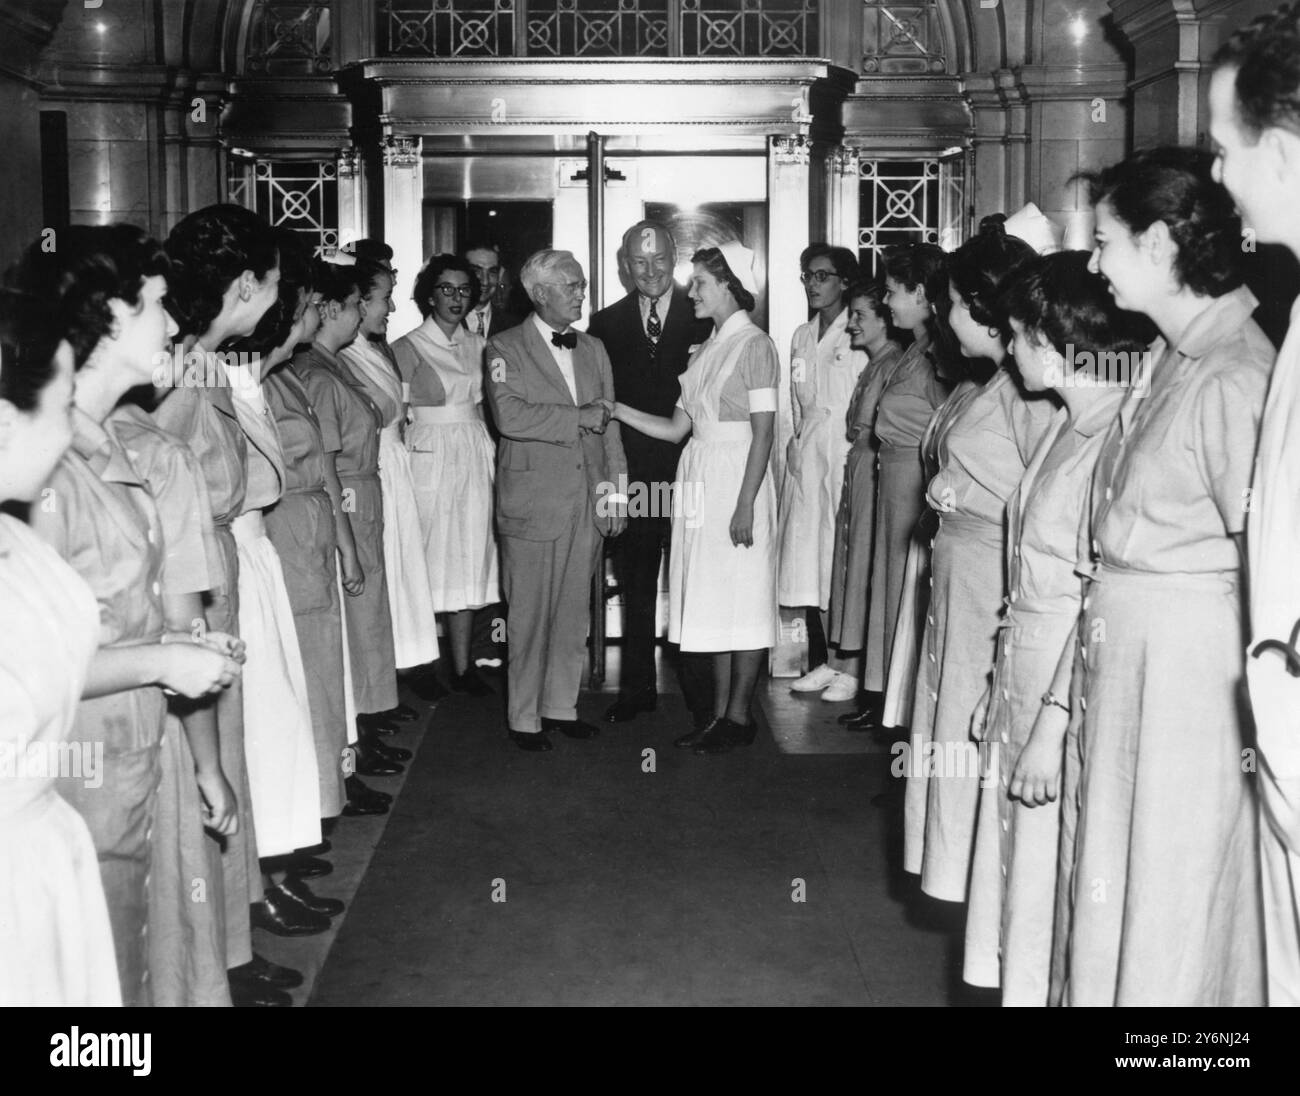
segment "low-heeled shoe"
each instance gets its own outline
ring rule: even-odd
[[[254,928],[260,928],[279,936],[294,937],[317,935],[328,930],[330,923],[329,918],[323,914],[310,910],[291,894],[279,886],[266,889],[263,902],[251,904],[251,921]]]
[[[710,728],[717,722],[717,718],[713,717],[703,723],[697,718],[692,730],[674,739],[673,746],[680,748],[692,748]]]
[[[396,708],[380,713],[386,723],[395,723],[404,724],[417,721],[420,717],[420,713],[405,703],[400,703]]]
[[[296,899],[309,910],[330,917],[339,916],[346,907],[342,900],[317,895],[299,878],[288,876],[278,885],[281,889]]]
[[[273,963],[254,952],[251,962],[229,969],[228,974],[230,981],[255,982],[278,989],[285,990],[297,988],[303,984],[303,975],[295,969]]]
[[[610,723],[619,723],[631,721],[639,714],[655,712],[657,705],[657,696],[654,692],[626,698],[620,698],[608,708],[604,714],[604,721]]]
[[[234,1007],[292,1007],[292,999],[288,993],[281,989],[267,983],[252,979],[236,979],[232,977],[228,981],[231,998],[231,1002]]]
[[[535,733],[528,733],[509,730],[508,734],[511,741],[521,749],[530,752],[543,752],[552,750],[553,746],[545,730]]]
[[[600,731],[598,726],[579,720],[556,720],[543,717],[541,723],[544,732],[559,732],[570,738],[577,739],[586,739],[598,736]]]

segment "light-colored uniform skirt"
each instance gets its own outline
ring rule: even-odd
[[[151,841],[148,935],[151,994],[154,1007],[229,1006],[231,1002],[225,962],[225,912],[220,849],[203,831],[203,802],[195,778],[195,763],[180,719],[169,713],[161,748],[161,776]]]
[[[412,477],[432,586],[433,604],[437,612],[451,612],[493,604],[500,600],[499,565],[493,514],[495,451],[477,404],[464,403],[437,407],[412,407],[413,422],[407,427],[407,446],[410,451]]]
[[[1003,603],[1004,548],[1002,527],[981,520],[944,514],[932,545],[929,613],[921,646],[909,746],[914,761],[908,775],[905,803],[904,870],[920,874],[923,892],[946,901],[965,902],[972,856],[980,776],[979,750],[970,737],[970,719],[988,684],[995,657],[999,614]],[[933,766],[916,762],[933,756]]]
[[[395,665],[402,669],[423,665],[437,659],[439,655],[430,569],[424,547],[423,534],[413,480],[410,456],[400,438],[398,425],[394,423],[381,430],[379,449],[379,474],[384,505],[384,558],[394,636]]]
[[[777,539],[775,494],[770,475],[763,476],[753,507],[753,545],[748,547],[732,545],[730,526],[743,480],[753,433],[749,422],[697,422],[681,457],[674,486],[669,583],[669,640],[685,651],[716,652],[764,649],[775,645],[779,624],[776,581]]]
[[[1043,1007],[1048,1004],[1061,807],[1059,800],[1031,808],[1007,796],[1012,774],[1042,708],[1041,696],[1051,688],[1060,656],[1078,623],[1078,605],[1075,599],[1020,600],[1010,605],[999,632],[1000,653],[990,694],[984,735],[986,767],[981,784],[976,838],[967,917],[964,980],[975,986],[1002,986],[1002,1005]]]
[[[868,438],[863,436],[850,450],[845,463],[845,475],[836,523],[830,602],[830,642],[843,651],[862,650],[866,637],[869,591],[873,553],[877,480],[877,455]]]
[[[881,693],[885,686],[902,595],[909,543],[916,524],[925,506],[924,476],[918,448],[882,446],[879,456],[878,489],[864,668],[864,691]]]
[[[1245,774],[1241,591],[1229,575],[1150,574],[1101,570],[1087,591],[1081,624],[1082,728],[1067,755],[1067,789],[1077,788],[1078,812],[1071,848],[1063,840],[1061,872],[1071,881],[1065,1003],[1074,1005],[1253,1006],[1265,1003],[1265,983],[1256,810]]]
[[[363,715],[387,711],[397,706],[393,631],[384,561],[384,518],[382,492],[379,477],[376,473],[339,476],[346,496],[350,489],[353,508],[348,514],[364,579],[364,588],[358,596],[349,596],[345,616],[353,688],[357,711]]]
[[[240,515],[232,525],[239,551],[240,624],[247,656],[243,669],[245,689],[244,738],[254,815],[257,825],[260,856],[278,856],[321,842],[319,781],[309,699],[294,619],[278,556],[267,536],[261,510]]]

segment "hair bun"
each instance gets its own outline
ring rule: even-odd
[[[1005,213],[997,213],[988,215],[981,219],[978,230],[978,236],[1001,237],[1006,236],[1005,223],[1007,219]]]

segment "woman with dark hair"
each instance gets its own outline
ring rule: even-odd
[[[198,460],[208,493],[220,554],[221,583],[205,598],[206,627],[220,633],[238,635],[238,555],[231,526],[242,506],[247,484],[248,441],[240,425],[230,393],[231,381],[217,352],[229,340],[250,334],[278,295],[278,255],[270,228],[263,219],[241,206],[218,204],[193,212],[177,224],[164,245],[171,265],[166,304],[178,323],[187,354],[152,416],[169,433],[183,440]],[[249,908],[263,897],[244,746],[242,686],[237,685],[219,697],[216,709],[222,767],[235,793],[238,805],[238,829],[224,839],[222,854],[227,969],[243,985],[254,972],[265,973],[269,966],[252,952]],[[271,989],[260,976],[246,1000]]]
[[[1300,557],[1300,526],[1296,416],[1300,398],[1300,296],[1291,305],[1289,330],[1273,371],[1261,431],[1248,519],[1251,654],[1247,669],[1260,760],[1258,782],[1269,1005],[1300,1005],[1300,685],[1295,673],[1293,629],[1300,616],[1300,585],[1296,580],[1296,562]],[[1217,153],[1214,168],[1259,244],[1279,244],[1300,260],[1300,78],[1300,4],[1290,3],[1236,31],[1218,51],[1209,90],[1210,136]]]
[[[896,328],[910,333],[913,340],[884,379],[876,413],[874,435],[879,444],[878,485],[867,631],[865,640],[863,689],[866,702],[855,718],[845,722],[853,730],[865,730],[876,726],[893,656],[898,619],[903,606],[904,580],[911,537],[925,507],[920,444],[934,410],[945,400],[950,385],[944,332],[937,314],[949,306],[945,253],[934,244],[912,243],[889,251],[885,258],[885,302]]]
[[[402,378],[386,338],[389,316],[395,309],[392,299],[394,278],[384,266],[361,260],[356,267],[362,295],[359,335],[340,351],[340,359],[384,413],[385,426],[380,436],[379,467],[384,507],[384,557],[394,635],[395,662],[399,670],[411,670],[408,680],[418,696],[431,701],[446,695],[431,666],[439,654],[430,570],[426,556],[410,457],[401,438],[406,409]],[[409,708],[402,715],[416,716]]]
[[[121,1005],[122,998],[111,926],[92,836],[83,817],[57,793],[51,765],[22,779],[12,772],[0,780],[0,885],[0,1007],[90,1007]],[[67,745],[98,647],[100,620],[96,596],[86,582],[58,553],[15,518],[0,512],[0,586],[4,603],[4,627],[0,631],[0,747],[21,759],[48,756]],[[44,486],[72,440],[73,354],[47,301],[0,290],[0,503],[40,504],[49,497]]]
[[[1230,195],[1212,179],[1210,154],[1171,147],[1136,154],[1090,180],[1097,224],[1091,267],[1107,280],[1117,306],[1147,315],[1160,331],[1138,385],[1129,389],[1103,442],[1091,485],[1090,535],[1094,568],[1084,594],[1077,679],[1078,705],[1066,749],[1066,794],[1077,786],[1078,808],[1072,843],[1062,843],[1062,877],[1072,880],[1067,953],[1060,958],[1066,1004],[1256,1005],[1265,999],[1256,812],[1242,760],[1249,743],[1239,693],[1244,667],[1240,544],[1262,408],[1275,352],[1251,317],[1257,301],[1240,283],[1241,229]],[[1072,827],[1069,805],[1062,823],[1068,835]]]
[[[846,328],[853,350],[866,353],[869,362],[860,374],[845,413],[846,436],[850,444],[838,510],[832,572],[829,623],[829,641],[842,651],[859,652],[864,648],[875,522],[877,444],[873,429],[883,387],[903,351],[891,337],[892,327],[881,286],[855,281],[845,292],[848,318]]]
[[[972,733],[986,743],[988,765],[982,782],[966,932],[966,980],[979,986],[1000,984],[1003,1005],[1043,1006],[1047,1004],[1056,893],[1060,815],[1059,792],[1075,638],[1082,597],[1079,532],[1086,511],[1092,472],[1104,436],[1126,391],[1107,367],[1121,363],[1127,375],[1145,348],[1139,318],[1116,307],[1103,280],[1089,272],[1087,252],[1063,252],[1035,261],[1015,275],[1002,301],[1010,323],[1015,369],[1028,393],[1046,393],[1058,408],[1007,507],[1007,604],[1000,624],[993,682],[972,721]]]
[[[817,640],[810,644],[809,671],[789,686],[795,692],[819,692],[823,700],[838,702],[856,699],[859,679],[847,671],[852,662],[831,653],[826,645],[837,510],[843,485],[849,442],[840,427],[858,378],[867,363],[866,354],[852,348],[847,329],[847,287],[859,275],[856,257],[847,249],[814,242],[800,254],[801,280],[814,318],[796,329],[791,346],[791,401],[794,431],[787,449],[786,473],[779,502],[780,539],[777,594],[781,605],[809,607],[810,630]]]
[[[293,357],[293,370],[303,382],[320,427],[326,457],[324,467],[326,486],[333,503],[343,589],[347,596],[343,611],[357,715],[356,770],[362,775],[392,775],[404,771],[396,753],[379,742],[379,729],[397,703],[394,641],[384,557],[384,511],[378,464],[383,412],[337,354],[356,337],[360,327],[361,274],[358,266],[318,261],[313,274],[313,288],[319,296],[320,325],[310,346]]]
[[[776,594],[776,494],[767,472],[777,407],[778,361],[773,341],[750,321],[748,311],[754,307],[753,253],[736,240],[695,252],[690,294],[697,317],[713,319],[714,332],[695,354],[680,379],[682,394],[671,420],[616,403],[612,417],[650,436],[676,443],[691,435],[679,463],[674,490],[670,560],[669,639],[685,652],[708,652],[714,655],[714,720],[674,740],[698,754],[720,753],[754,741],[752,701],[768,650],[775,642],[778,625]]]
[[[134,1006],[154,1002],[228,1004],[218,927],[201,911],[177,925],[149,882],[177,884],[178,865],[186,861],[206,878],[199,814],[192,813],[167,827],[158,826],[158,794],[165,767],[171,772],[162,794],[173,804],[182,779],[194,784],[194,760],[182,775],[175,728],[168,742],[165,687],[193,700],[219,692],[238,678],[242,651],[231,635],[207,632],[192,640],[197,591],[208,586],[206,548],[193,516],[201,496],[177,441],[157,431],[119,431],[117,406],[130,388],[151,382],[176,329],[163,305],[169,264],[159,245],[131,225],[66,228],[55,252],[33,243],[9,280],[53,305],[74,352],[78,374],[71,446],[49,480],[51,505],[33,508],[30,524],[86,579],[100,604],[100,647],[75,721],[73,738],[104,751],[102,781],[93,785],[64,773],[56,782],[60,794],[83,814],[94,840],[113,928],[123,1002]],[[205,761],[202,777],[218,827],[229,831],[233,804],[214,758],[216,742],[199,734],[193,744]],[[189,803],[197,808],[197,788],[190,788]],[[189,984],[181,970],[196,972]]]
[[[475,610],[500,601],[498,553],[493,521],[493,486],[495,479],[495,451],[483,415],[483,336],[467,331],[461,322],[478,298],[479,285],[471,267],[461,259],[445,254],[432,256],[416,279],[414,298],[425,321],[393,344],[393,353],[408,395],[411,420],[406,433],[426,558],[433,588],[433,608],[446,616],[453,666],[452,689],[478,696],[492,692],[469,661]]]

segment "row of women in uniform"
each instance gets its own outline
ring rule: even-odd
[[[471,269],[452,257],[435,257],[416,286],[425,323],[391,350],[384,339],[394,278],[383,256],[315,264],[296,238],[237,206],[215,205],[184,218],[162,245],[128,225],[64,229],[53,247],[34,244],[7,274],[0,316],[0,484],[5,502],[27,504],[26,521],[0,516],[0,585],[6,609],[0,648],[0,728],[13,765],[0,782],[0,1002],[11,1004],[286,1004],[301,975],[252,954],[251,926],[290,936],[323,931],[344,904],[312,893],[303,880],[328,873],[321,828],[341,814],[383,813],[391,797],[362,783],[354,773],[394,774],[408,756],[377,737],[417,714],[397,701],[396,670],[409,669],[420,696],[437,695],[430,664],[438,655],[434,613],[447,612],[456,687],[483,692],[468,664],[470,616],[499,597],[490,513],[491,445],[480,412],[482,339],[460,329],[461,314],[478,296]],[[74,767],[61,742],[100,762],[93,774]]]
[[[975,986],[1000,987],[1004,1004],[1261,1004],[1266,997],[1251,723],[1242,702],[1244,659],[1242,547],[1260,420],[1275,351],[1251,316],[1258,303],[1243,283],[1240,221],[1205,152],[1167,148],[1140,153],[1090,179],[1096,224],[1095,250],[1039,254],[995,217],[950,256],[931,244],[909,245],[887,256],[885,291],[855,286],[844,293],[851,344],[869,354],[846,410],[848,453],[836,544],[830,634],[843,656],[865,648],[867,689],[884,692],[880,722],[911,729],[896,749],[895,775],[905,776],[905,867],[930,897],[968,904],[964,977]],[[912,338],[903,351],[890,341],[889,321]]]

